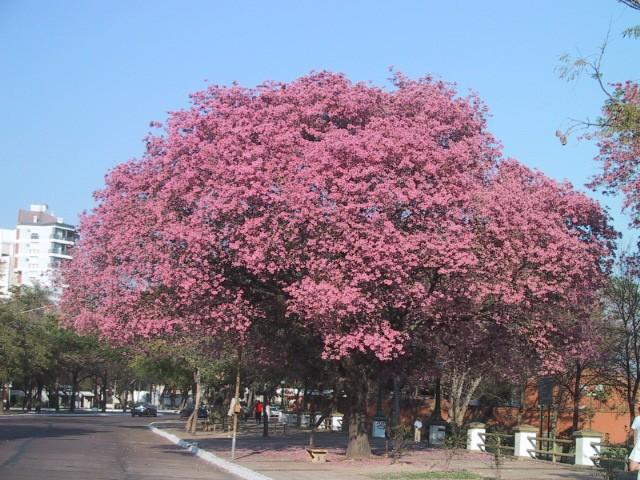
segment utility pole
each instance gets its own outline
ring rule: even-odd
[[[231,459],[235,461],[235,456],[236,438],[238,426],[238,417],[241,410],[239,397],[240,385],[240,371],[242,355],[242,349],[243,348],[239,347],[238,352],[238,357],[236,377],[235,394],[234,398],[233,415],[233,429],[232,440]]]

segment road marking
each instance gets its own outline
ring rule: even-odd
[[[154,433],[167,439],[173,443],[187,450],[191,453],[207,462],[216,466],[226,471],[246,480],[273,480],[271,478],[245,467],[218,457],[212,453],[199,448],[195,444],[186,441],[172,434],[158,428],[152,423],[146,426]]]

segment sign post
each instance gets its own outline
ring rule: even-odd
[[[540,410],[540,437],[543,433],[544,413],[544,407],[547,406],[547,437],[550,437],[551,425],[551,408],[553,401],[553,378],[549,376],[539,377],[538,389]]]

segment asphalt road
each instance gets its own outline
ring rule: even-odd
[[[203,479],[213,480],[238,478],[204,462],[148,430],[146,426],[153,419],[125,416],[88,417],[40,416],[0,417],[0,479],[41,480],[135,480]],[[159,417],[159,421],[171,417]]]

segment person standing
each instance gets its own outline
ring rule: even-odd
[[[235,414],[236,398],[232,397],[229,408],[227,413],[228,419],[228,430],[231,431],[232,429],[233,421],[233,417]]]
[[[414,426],[414,442],[417,443],[421,442],[421,437],[423,424],[421,420],[417,417],[413,424]]]
[[[258,400],[255,405],[255,411],[254,409],[256,424],[260,425],[262,422],[263,405],[261,401]]]
[[[637,477],[640,478],[640,432],[639,434],[640,426],[640,416],[636,415],[634,419],[631,426],[631,430],[633,431],[633,436],[634,440],[633,444],[633,448],[629,456],[629,471],[635,471],[639,472]]]

